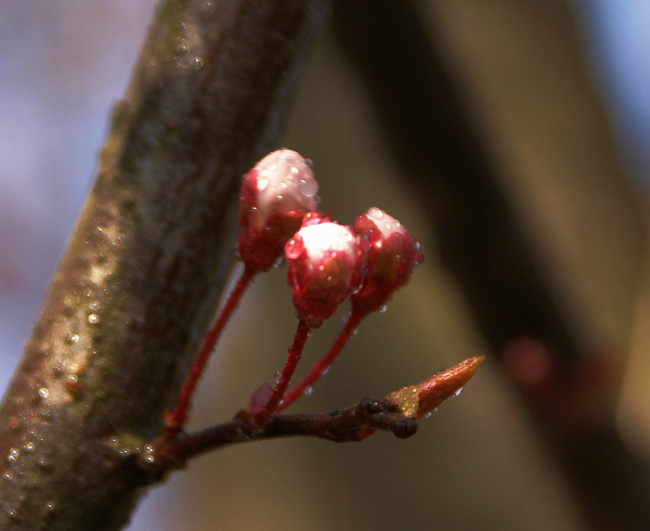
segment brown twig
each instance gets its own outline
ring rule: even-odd
[[[350,408],[324,413],[274,415],[262,429],[255,429],[249,413],[241,411],[234,420],[193,433],[174,436],[163,435],[151,444],[151,450],[144,453],[145,459],[141,461],[151,478],[162,478],[165,472],[184,466],[189,459],[227,445],[282,437],[305,436],[320,438],[338,442],[358,442],[379,431],[389,432],[400,438],[408,438],[416,433],[418,419],[430,413],[448,398],[458,393],[469,380],[483,361],[482,357],[471,358],[438,373],[417,385],[406,387],[388,395],[385,399],[365,398]]]

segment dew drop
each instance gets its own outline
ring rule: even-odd
[[[147,454],[146,456],[145,454],[144,461],[147,463],[151,464],[155,462],[155,456],[152,454]]]
[[[73,344],[79,341],[79,335],[77,334],[71,333],[73,334],[69,334],[66,338],[66,342],[70,344]]]
[[[285,249],[285,253],[287,258],[291,260],[291,259],[295,259],[299,257],[301,253],[304,248],[301,238],[299,241],[293,238],[288,241]]]
[[[380,209],[376,207],[373,207],[368,210],[367,215],[368,217],[372,217],[378,220],[381,220],[384,216],[384,212]]]
[[[79,387],[78,376],[75,374],[70,374],[66,379],[64,383],[65,388],[74,395],[77,395],[79,391]]]
[[[387,311],[387,307],[386,305],[382,305],[379,309],[379,313],[385,313]]]
[[[34,452],[36,448],[35,444],[32,442],[28,442],[24,444],[23,449],[25,452],[30,453]]]
[[[181,41],[181,42],[176,49],[176,54],[180,56],[184,56],[189,54],[190,48],[189,44],[185,41]]]
[[[10,472],[5,472],[3,476],[4,479],[7,480],[12,480],[13,478],[13,474]]]
[[[93,313],[88,316],[88,322],[92,324],[96,324],[99,323],[100,319],[98,315]]]
[[[44,388],[39,388],[38,393],[39,397],[42,398],[47,398],[49,395],[49,391],[48,389],[43,387]]]
[[[463,390],[463,387],[460,387],[454,394],[455,398],[456,397],[460,396]]]
[[[20,455],[20,450],[17,448],[11,448],[7,456],[7,461],[11,463],[12,463],[16,462]]]
[[[205,0],[201,5],[201,10],[205,13],[212,13],[215,9],[215,4],[213,1],[209,0]]]
[[[202,68],[204,64],[204,59],[198,56],[196,56],[191,60],[190,65],[193,69],[198,70]]]
[[[267,188],[269,184],[269,180],[265,178],[258,178],[257,183],[257,187],[258,191],[262,191],[266,189]],[[252,207],[255,209],[256,211],[256,207]]]
[[[99,305],[100,306],[98,301],[92,301],[89,305],[90,310],[95,311],[96,311],[99,309]]]
[[[312,394],[313,392],[313,387],[310,386],[306,388],[303,393],[304,396],[308,396]]]
[[[429,412],[425,414],[424,417],[425,419],[429,419],[432,415],[432,412]]]
[[[320,377],[326,376],[329,372],[331,367],[329,366],[327,367],[321,371],[320,375],[322,376]]]
[[[282,375],[281,371],[275,371],[273,374],[273,378],[277,385],[280,382]]]
[[[313,179],[301,178],[298,185],[298,189],[299,193],[305,197],[310,198],[315,196],[318,190],[318,183]]]

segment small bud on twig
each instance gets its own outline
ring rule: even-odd
[[[418,384],[405,387],[388,395],[385,399],[393,406],[393,410],[406,416],[418,419],[432,412],[449,397],[459,394],[463,387],[473,375],[485,358],[481,356],[471,358],[440,372],[428,379]]]

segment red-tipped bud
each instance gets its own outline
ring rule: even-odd
[[[293,289],[293,300],[299,318],[307,323],[313,328],[319,327],[323,321],[335,313],[339,306],[359,285],[362,279],[366,261],[367,244],[352,232],[350,228],[327,220],[318,216],[311,215],[306,218],[302,228],[286,243],[285,252],[288,264],[288,281]]]
[[[378,208],[373,207],[355,220],[353,227],[354,232],[359,235],[365,235],[370,241],[367,270],[361,289],[351,296],[353,312],[363,315],[380,309],[389,301],[396,290],[407,284],[415,267],[424,261],[424,256],[419,250],[420,242],[411,236],[409,232],[395,219]]]
[[[386,399],[394,410],[408,417],[420,418],[431,413],[443,402],[452,396],[459,396],[465,384],[469,381],[483,361],[485,356],[480,356],[468,359],[448,369],[442,371],[428,379],[416,385],[405,387],[388,395]]]
[[[283,254],[285,242],[300,228],[304,214],[316,210],[318,185],[307,161],[296,152],[288,149],[281,149],[271,153],[262,159],[244,178],[240,195],[239,212],[240,231],[237,249],[240,259],[248,266],[258,271],[268,271]]]

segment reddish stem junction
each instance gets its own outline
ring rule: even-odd
[[[277,412],[281,412],[288,407],[307,391],[324,373],[331,365],[347,343],[350,338],[358,327],[364,316],[353,312],[347,319],[344,327],[333,344],[324,356],[317,361],[312,367],[306,376],[292,389],[288,392],[278,407]]]
[[[258,426],[265,426],[273,415],[279,411],[279,405],[284,395],[303,352],[305,344],[311,333],[311,327],[303,320],[299,320],[298,326],[293,343],[289,351],[287,359],[273,391],[267,403],[264,407],[261,412],[255,414],[255,421]]]

